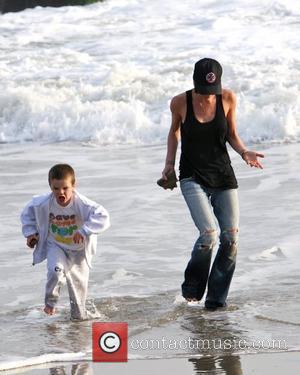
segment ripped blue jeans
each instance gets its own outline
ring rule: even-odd
[[[180,185],[182,193],[187,204],[194,222],[199,232],[199,236],[195,243],[191,254],[191,258],[186,268],[184,275],[184,281],[182,285],[182,296],[188,299],[202,300],[207,285],[207,293],[205,303],[205,307],[212,308],[226,306],[226,301],[232,277],[235,269],[238,237],[239,213],[239,206],[237,189],[224,189],[207,188],[197,183],[191,177],[180,180]],[[220,230],[219,245],[211,270],[210,267],[213,249],[218,240],[218,225]]]

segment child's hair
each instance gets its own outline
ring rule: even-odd
[[[51,184],[51,180],[54,179],[61,180],[66,178],[71,177],[72,181],[72,185],[76,184],[75,183],[75,174],[74,170],[70,165],[66,164],[56,164],[50,169],[48,175],[48,179],[49,185]]]

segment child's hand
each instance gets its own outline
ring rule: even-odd
[[[27,246],[31,248],[34,248],[37,243],[38,243],[39,237],[38,233],[31,235],[27,237]]]
[[[76,232],[73,237],[73,239],[74,243],[78,244],[82,242],[84,242],[84,237],[78,232]]]

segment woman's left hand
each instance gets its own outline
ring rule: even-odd
[[[258,157],[264,158],[264,154],[259,153],[255,151],[251,151],[247,150],[242,153],[242,157],[245,162],[252,167],[263,169],[263,167],[261,163],[259,162]]]

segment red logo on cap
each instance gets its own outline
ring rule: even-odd
[[[206,77],[206,81],[209,83],[214,83],[216,80],[216,75],[212,72],[211,72],[207,74]]]

